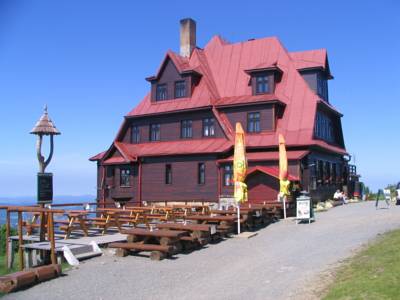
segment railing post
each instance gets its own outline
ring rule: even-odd
[[[23,247],[23,226],[22,211],[18,211],[18,226],[19,248],[18,252],[19,256],[19,265],[21,272],[24,268],[24,264]]]

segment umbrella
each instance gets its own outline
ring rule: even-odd
[[[285,140],[282,134],[279,134],[279,169],[280,191],[280,197],[282,197],[283,201],[283,207],[284,217],[286,220],[286,203],[285,199],[290,193],[289,194],[289,189],[290,181],[286,178],[288,178],[288,163],[286,149],[285,144]]]
[[[245,151],[245,137],[243,129],[239,121],[236,125],[235,141],[234,154],[233,168],[234,190],[234,198],[237,203],[238,213],[238,235],[240,232],[240,203],[247,201],[247,186],[244,182],[246,175],[247,167],[247,163]]]

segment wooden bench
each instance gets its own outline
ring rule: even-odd
[[[160,224],[156,224],[157,228],[162,229],[176,230],[187,231],[189,232],[192,239],[190,240],[187,236],[180,239],[186,242],[190,241],[197,243],[202,246],[207,244],[210,241],[211,235],[216,233],[216,225],[204,224],[198,224],[186,223],[188,224],[180,223],[164,223]],[[184,243],[185,248],[193,248],[192,245],[188,245]]]
[[[173,254],[178,253],[182,250],[182,245],[180,242],[180,238],[184,236],[189,236],[189,232],[185,231],[173,230],[169,230],[165,229],[159,230],[157,229],[153,230],[137,228],[133,228],[127,229],[122,230],[122,233],[127,234],[127,242],[141,242],[144,244],[156,244],[166,246],[173,246]]]
[[[162,245],[148,244],[129,242],[127,243],[110,243],[107,247],[113,248],[117,248],[116,255],[122,257],[127,256],[130,251],[134,251],[138,252],[145,251],[150,251],[150,260],[160,260],[170,255],[172,251],[172,247],[167,245]]]

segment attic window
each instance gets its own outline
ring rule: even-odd
[[[186,86],[185,81],[178,81],[176,82],[175,83],[175,98],[181,98],[186,97]]]
[[[158,101],[162,100],[166,100],[168,98],[167,85],[168,84],[158,84],[156,88],[156,100]]]
[[[264,94],[269,92],[268,75],[265,74],[255,75],[255,90],[256,94]]]

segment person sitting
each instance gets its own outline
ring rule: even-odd
[[[342,203],[342,205],[347,204],[346,197],[340,190],[336,190],[336,191],[333,196],[334,200],[341,201]]]

